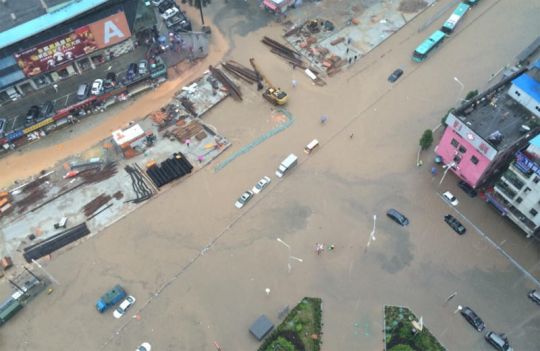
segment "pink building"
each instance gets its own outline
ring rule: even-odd
[[[446,123],[447,127],[439,143],[435,149],[436,154],[442,158],[444,164],[448,166],[460,178],[475,188],[484,184],[490,176],[502,170],[516,151],[524,145],[534,135],[531,130],[531,122],[535,116],[516,97],[517,90],[521,91],[514,83],[515,78],[525,74],[525,69],[515,73],[481,94],[473,100],[464,104],[447,116]]]

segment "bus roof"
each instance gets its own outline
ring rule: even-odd
[[[457,15],[462,16],[470,9],[470,5],[464,3],[460,3],[454,11],[453,14]]]
[[[443,25],[443,31],[445,27],[447,29],[451,31],[454,29],[457,24],[463,17],[470,8],[470,6],[469,5],[464,3],[460,3],[456,8],[452,14]]]
[[[420,54],[426,54],[431,48],[442,40],[446,35],[445,33],[439,30],[436,30],[431,36],[418,46],[416,50],[415,51]]]

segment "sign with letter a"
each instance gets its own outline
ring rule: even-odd
[[[131,34],[124,12],[122,11],[89,25],[96,40],[97,46],[101,49],[121,42],[129,38]]]

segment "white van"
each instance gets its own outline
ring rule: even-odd
[[[313,139],[310,143],[305,146],[304,151],[306,154],[310,154],[313,151],[319,146],[319,142],[317,139]]]

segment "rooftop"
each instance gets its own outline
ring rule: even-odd
[[[512,81],[514,84],[524,91],[528,93],[531,97],[540,102],[540,61],[537,61],[533,67],[529,69],[527,73],[521,75]]]
[[[0,1],[0,48],[6,47],[18,41],[29,37],[63,22],[108,1],[109,0],[7,0]]]
[[[533,114],[507,94],[509,84],[505,84],[503,89],[498,89],[494,94],[485,96],[476,104],[472,104],[466,109],[460,109],[454,112],[455,115],[484,140],[497,150],[501,151],[512,145],[519,139],[523,137],[523,132],[522,125],[528,125],[531,120],[535,118]]]

